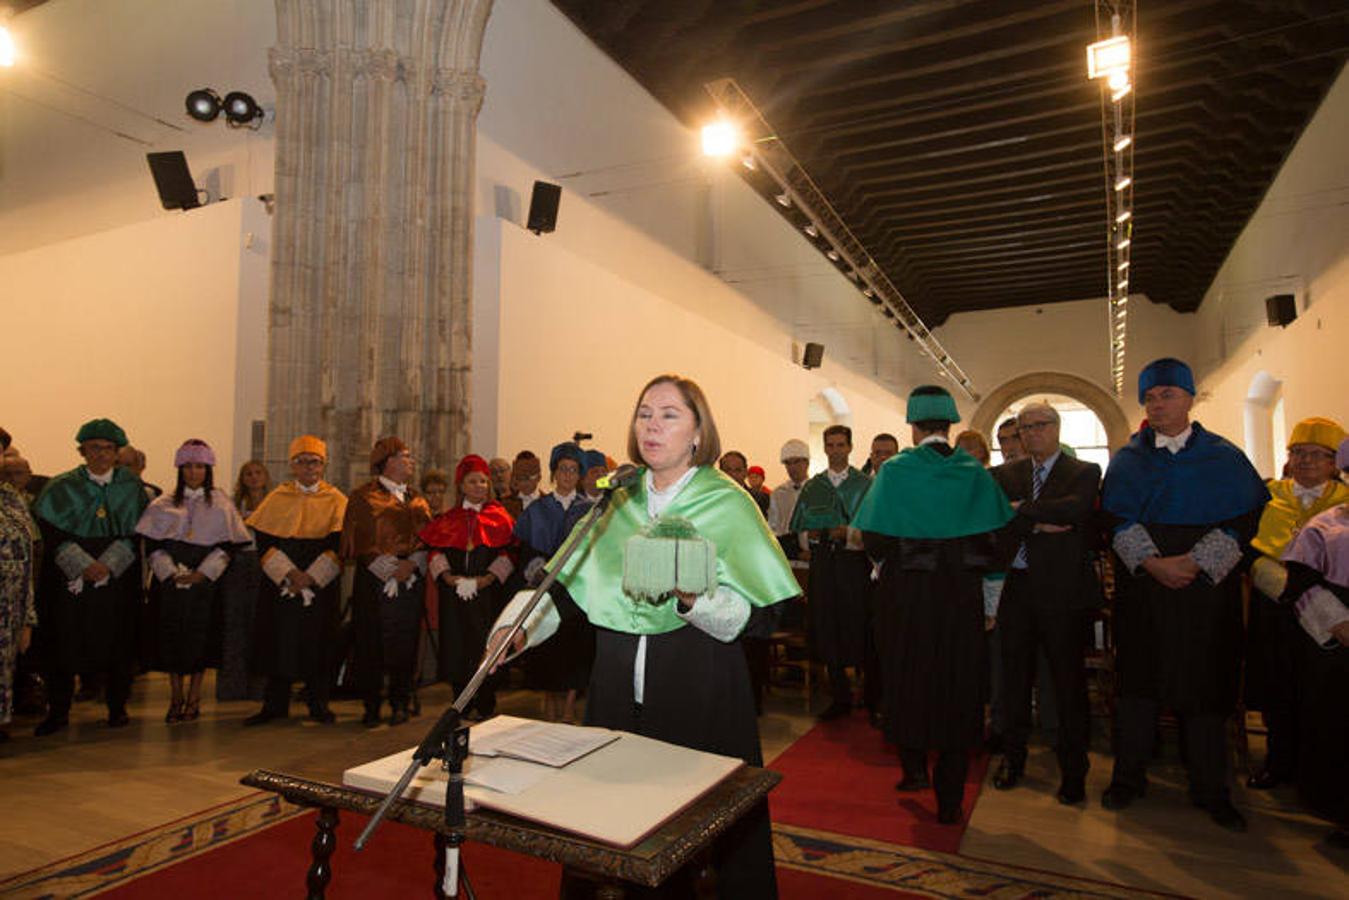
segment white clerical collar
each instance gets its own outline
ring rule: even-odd
[[[102,475],[96,475],[91,471],[86,469],[87,477],[92,481],[101,486],[106,486],[111,483],[116,468],[111,468]]]
[[[559,491],[554,491],[553,497],[566,511],[578,496],[574,490],[566,494],[564,494]]]
[[[938,433],[930,434],[919,442],[919,446],[938,443],[949,445],[949,438],[945,435]]]
[[[477,504],[473,503],[466,498],[465,498],[462,503],[463,508],[476,512],[481,512],[483,505],[482,503]]]
[[[1305,508],[1310,507],[1321,497],[1326,488],[1327,482],[1311,487],[1304,487],[1297,482],[1293,480],[1293,490],[1301,506]]]
[[[377,478],[380,483],[387,491],[395,496],[401,502],[406,502],[407,485],[398,483],[391,480],[382,475]]]
[[[309,494],[313,494],[318,492],[321,481],[316,481],[313,485],[307,486],[297,480],[295,483],[297,487],[302,493]]]
[[[183,498],[190,500],[199,500],[203,499],[205,495],[205,491],[204,487],[199,487],[195,488],[184,488],[183,493]]]
[[[1170,453],[1175,454],[1183,450],[1192,433],[1192,425],[1188,425],[1183,431],[1173,436],[1167,436],[1154,431],[1154,446],[1159,449],[1167,449]]]

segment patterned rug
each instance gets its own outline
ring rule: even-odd
[[[1126,887],[970,859],[958,855],[891,844],[790,825],[774,825],[774,850],[782,873],[781,894],[787,900],[795,896],[818,896],[820,891],[799,889],[829,879],[828,897],[975,897],[1003,900],[1007,898],[1127,898],[1168,896]],[[0,897],[21,900],[86,897],[115,888],[307,813],[271,794],[257,793],[0,882]],[[793,878],[794,872],[814,876],[809,882]]]

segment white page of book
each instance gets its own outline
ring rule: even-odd
[[[608,729],[576,726],[562,723],[552,723],[501,715],[474,726],[470,733],[470,754],[484,756],[508,756],[556,767],[564,766],[616,740],[619,733]]]

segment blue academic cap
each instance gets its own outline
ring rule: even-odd
[[[1138,401],[1140,405],[1144,404],[1146,392],[1152,387],[1161,386],[1173,386],[1181,388],[1193,396],[1196,392],[1192,371],[1188,365],[1182,361],[1174,358],[1160,358],[1148,364],[1139,374],[1138,391]]]
[[[550,471],[555,471],[562,460],[569,459],[575,461],[579,469],[584,472],[585,466],[582,449],[576,442],[565,442],[557,445],[552,448],[549,459],[549,465]]]

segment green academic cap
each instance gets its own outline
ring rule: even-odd
[[[129,443],[124,430],[110,419],[104,418],[87,421],[78,431],[76,437],[77,445],[89,440],[106,440],[112,442],[119,448],[124,447]]]
[[[906,422],[911,423],[927,421],[941,421],[955,423],[961,420],[955,403],[950,393],[940,386],[924,385],[914,389],[909,396],[907,403]]]

